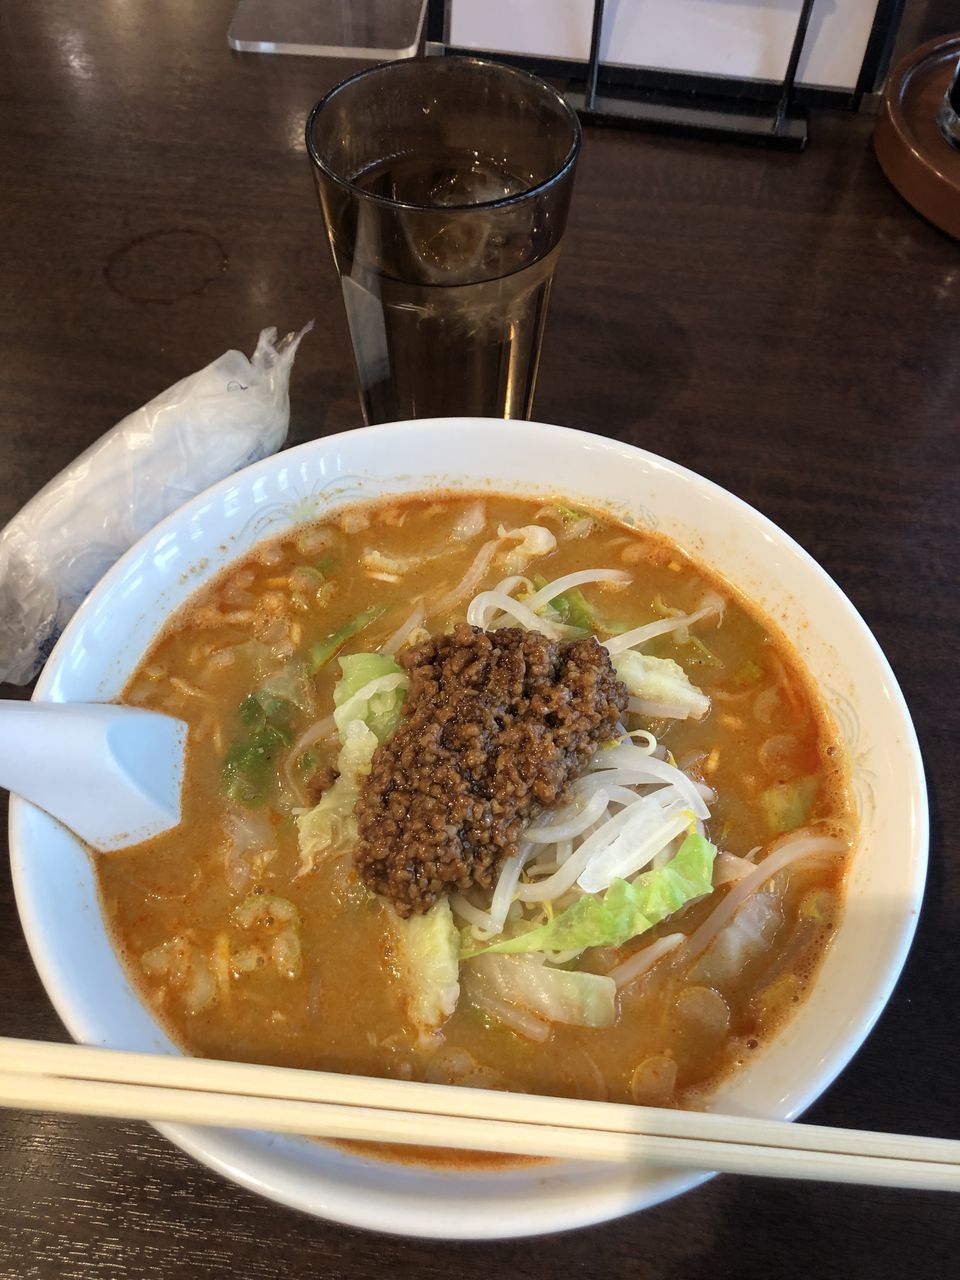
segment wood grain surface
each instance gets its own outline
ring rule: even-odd
[[[957,539],[960,414],[960,247],[915,216],[886,183],[871,153],[871,117],[815,116],[804,156],[589,129],[548,325],[536,416],[640,444],[696,469],[767,513],[815,556],[860,609],[898,674],[924,750],[932,808],[931,872],[915,945],[893,998],[858,1057],[807,1115],[818,1123],[958,1137],[960,905]],[[231,54],[225,41],[233,0],[49,0],[5,5],[0,31],[0,525],[83,448],[136,406],[231,346],[250,351],[263,325],[286,331],[317,318],[293,371],[291,443],[360,425],[345,326],[302,144],[304,116],[318,95],[356,67],[331,61]],[[348,1230],[270,1204],[204,1170],[144,1125],[21,1114],[0,1114],[0,1278],[6,1279],[273,1277],[644,1277],[677,1280],[956,1276],[959,1202],[944,1195],[722,1178],[659,1208],[600,1227],[535,1241],[445,1245]],[[65,1039],[23,943],[5,859],[0,871],[0,1033]],[[902,44],[960,26],[958,3],[908,4]]]

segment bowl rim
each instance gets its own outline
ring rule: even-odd
[[[873,633],[837,583],[794,539],[761,512],[718,484],[678,463],[619,440],[569,428],[519,420],[508,425],[509,430],[600,450],[672,475],[725,502],[787,550],[827,585],[837,606],[844,609],[884,675],[891,711],[898,717],[904,738],[903,749],[912,764],[906,789],[912,806],[913,876],[899,916],[897,944],[890,949],[869,1005],[845,1029],[841,1041],[815,1078],[792,1094],[792,1103],[777,1114],[793,1120],[828,1088],[862,1045],[892,995],[913,941],[926,878],[929,830],[927,793],[919,747],[911,717],[895,676]],[[155,1124],[157,1130],[207,1167],[267,1198],[330,1220],[382,1233],[446,1239],[504,1239],[577,1229],[645,1209],[703,1183],[712,1173],[663,1173],[662,1188],[639,1195],[635,1202],[596,1203],[559,1221],[555,1209],[533,1206],[502,1217],[493,1230],[463,1231],[451,1220],[418,1225],[414,1231],[401,1223],[372,1223],[362,1206],[355,1214],[342,1204],[317,1207],[316,1197],[265,1181],[263,1174],[239,1166],[227,1140],[238,1131],[205,1129],[197,1126]],[[221,495],[242,476],[253,479],[312,454],[334,451],[346,442],[364,438],[375,457],[377,438],[405,432],[429,438],[432,433],[505,430],[502,420],[467,418],[436,418],[364,427],[309,441],[259,461],[209,487],[165,518],[124,554],[93,589],[68,624],[45,665],[32,696],[39,700],[48,692],[72,641],[80,634],[100,601],[147,546],[187,523],[207,503]],[[9,843],[16,902],[29,949],[48,996],[71,1035],[82,1041],[85,1037],[69,998],[50,966],[47,941],[37,932],[33,915],[26,848],[28,815],[35,810],[19,797],[10,796]],[[249,553],[247,547],[217,566],[218,572],[234,559]]]

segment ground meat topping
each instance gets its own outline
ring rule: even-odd
[[[537,633],[509,627],[488,633],[461,623],[451,634],[427,639],[398,657],[411,679],[402,721],[393,738],[378,749],[356,806],[359,837],[353,859],[366,887],[388,898],[401,916],[426,912],[447,888],[493,887],[501,862],[514,853],[523,823],[541,809],[563,800],[569,782],[580,774],[599,743],[611,738],[627,704],[627,691],[616,677],[607,652],[594,638],[556,643]]]
[[[318,803],[324,793],[332,787],[339,777],[339,773],[335,768],[328,766],[316,767],[305,782],[305,788],[309,795],[312,804]]]

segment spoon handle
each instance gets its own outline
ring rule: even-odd
[[[186,726],[179,720],[154,712],[112,704],[65,704],[0,699],[0,785],[41,807],[97,849],[116,849],[151,837],[179,823]]]

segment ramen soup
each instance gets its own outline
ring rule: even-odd
[[[606,515],[561,503],[447,494],[356,506],[263,544],[202,588],[171,620],[127,684],[124,701],[181,716],[190,726],[182,825],[165,837],[95,860],[105,915],[135,985],[174,1040],[194,1054],[310,1068],[648,1104],[694,1105],[772,1036],[804,997],[840,919],[845,861],[855,835],[842,750],[834,728],[790,647],[767,618],[670,543]]]

